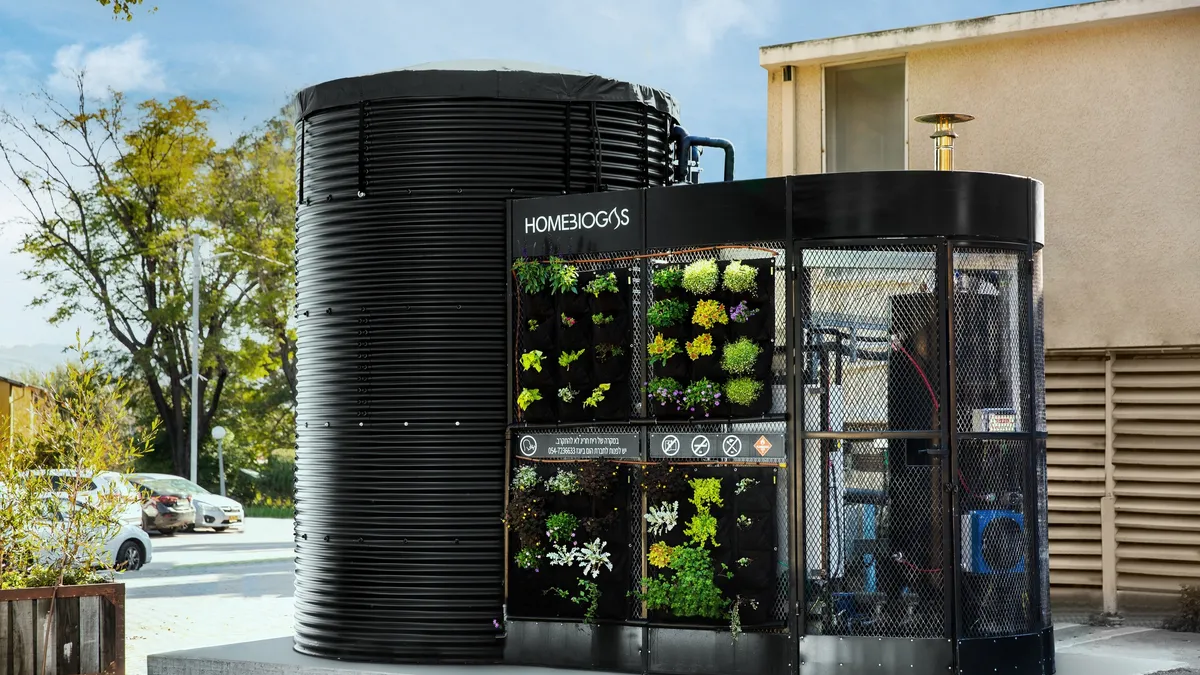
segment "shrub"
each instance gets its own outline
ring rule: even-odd
[[[553,293],[559,294],[572,293],[577,293],[578,289],[576,288],[578,273],[575,266],[566,264],[563,260],[556,257],[551,257],[547,266],[546,276],[547,282]]]
[[[581,491],[586,495],[596,498],[603,498],[611,491],[616,482],[618,475],[617,467],[611,462],[603,460],[595,460],[583,464],[579,470],[579,480]]]
[[[735,261],[726,267],[723,278],[723,288],[735,293],[757,293],[757,268],[746,265],[740,261]]]
[[[592,316],[592,321],[594,325],[606,325],[612,323],[614,319],[614,317],[610,315],[606,315],[602,313],[598,313],[593,315]]]
[[[657,269],[652,273],[652,283],[654,287],[666,291],[671,291],[680,287],[683,279],[684,272],[677,266],[670,266]]]
[[[569,316],[564,313],[560,313],[560,318],[562,325],[566,327],[572,327],[578,322],[574,318]]]
[[[1186,632],[1200,632],[1200,585],[1182,585],[1179,602],[1179,609],[1175,615],[1167,619],[1164,623],[1164,628],[1175,631]]]
[[[524,388],[520,393],[517,401],[519,409],[525,411],[534,401],[543,400],[539,389],[534,389]]]
[[[521,354],[521,363],[522,367],[525,371],[534,370],[541,373],[541,363],[544,356],[543,352],[539,350],[535,350]]]
[[[727,381],[725,385],[725,394],[727,399],[733,403],[744,406],[748,406],[754,403],[760,396],[763,388],[763,384],[757,380],[747,377],[739,377]]]
[[[604,343],[596,345],[595,350],[596,354],[595,358],[598,363],[604,363],[610,358],[621,356],[625,354],[624,349],[620,346],[614,344]]]
[[[723,506],[723,500],[720,494],[722,478],[698,478],[688,481],[693,490],[693,497],[690,501],[698,510],[707,511],[710,506]]]
[[[734,375],[745,374],[752,372],[762,349],[756,342],[744,337],[724,346],[722,356],[722,368],[727,372]]]
[[[650,502],[667,502],[673,500],[683,493],[686,488],[686,476],[683,470],[677,470],[674,465],[666,463],[654,463],[642,468],[641,486]]]
[[[664,328],[677,325],[683,321],[687,315],[688,309],[688,302],[675,298],[670,298],[652,303],[647,310],[647,322],[649,326],[656,328]]]
[[[522,291],[532,294],[542,291],[547,284],[549,267],[536,260],[527,260],[523,258],[514,261],[512,268],[518,280],[518,284]]]
[[[547,532],[547,536],[552,542],[563,544],[571,541],[576,535],[576,530],[579,525],[579,521],[577,517],[567,512],[559,512],[549,517],[546,522]]]
[[[578,478],[574,472],[564,470],[560,469],[555,476],[546,481],[547,488],[551,491],[559,493],[568,496],[580,490],[579,485]]]
[[[722,303],[714,300],[703,300],[698,302],[691,322],[707,330],[718,324],[726,324],[729,320],[725,307]]]
[[[714,352],[714,348],[712,335],[705,333],[695,338],[686,344],[686,350],[688,355],[691,360],[696,360],[703,356],[711,356]]]
[[[716,518],[706,511],[697,513],[690,521],[684,532],[698,547],[703,547],[706,541],[711,543],[714,548],[720,546],[715,540],[717,529],[717,522]]]
[[[542,541],[544,529],[543,525],[544,509],[544,499],[534,491],[530,489],[512,492],[509,496],[509,502],[505,511],[505,523],[510,531],[517,537],[522,547],[532,547],[539,546]]]
[[[585,351],[583,348],[576,351],[563,351],[558,358],[558,364],[567,370],[570,370],[570,366],[582,356]]]
[[[651,544],[648,556],[648,560],[651,565],[658,568],[665,568],[671,563],[672,547],[661,541]]]
[[[523,569],[536,569],[542,557],[542,552],[540,548],[536,547],[524,547],[516,554],[515,559],[517,566]]]
[[[513,489],[519,491],[525,491],[537,488],[541,481],[535,468],[531,466],[521,466],[515,473],[512,482]]]
[[[716,261],[711,259],[703,259],[691,263],[684,269],[681,284],[684,289],[696,295],[707,295],[716,290],[720,271]]]
[[[611,388],[611,384],[607,383],[601,383],[596,387],[584,402],[584,407],[598,407],[599,403],[605,399],[605,393]]]
[[[669,570],[654,579],[645,577],[641,580],[641,590],[636,596],[647,603],[647,607],[652,610],[667,610],[676,617],[699,617],[713,619],[724,618],[730,603],[716,585],[716,570],[709,551],[699,547],[677,546],[672,549]]]

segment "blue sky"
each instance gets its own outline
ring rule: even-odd
[[[73,70],[86,69],[93,86],[119,88],[135,99],[179,95],[217,99],[223,105],[212,121],[213,130],[226,139],[276,113],[298,88],[328,79],[387,70],[423,62],[469,58],[503,58],[546,63],[638,82],[670,91],[681,104],[684,125],[693,133],[730,138],[737,148],[739,178],[761,177],[765,172],[766,72],[758,66],[758,46],[1055,6],[1068,3],[1032,0],[843,0],[839,2],[789,0],[351,0],[145,0],[158,5],[157,12],[139,11],[133,22],[116,21],[93,0],[0,0],[0,106],[19,111],[22,94],[40,87],[59,92]],[[0,345],[70,342],[76,326],[49,326],[42,311],[26,308],[36,289],[18,275],[29,260],[11,253],[22,227],[10,221],[22,214],[7,190],[0,190],[0,309]],[[704,176],[720,176],[715,162]]]

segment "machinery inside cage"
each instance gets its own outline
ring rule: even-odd
[[[296,650],[316,656],[361,661],[495,663],[662,674],[1053,673],[1049,599],[1041,299],[1042,186],[1032,178],[950,170],[829,174],[733,181],[733,146],[685,132],[669,94],[592,75],[491,62],[428,66],[317,85],[298,97],[298,329]],[[699,145],[725,151],[724,182],[697,183]],[[948,170],[952,115],[936,116],[939,167]]]

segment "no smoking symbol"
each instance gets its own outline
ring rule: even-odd
[[[737,457],[742,452],[742,443],[739,437],[730,435],[724,438],[722,444],[722,448],[725,455],[729,457]]]
[[[696,436],[692,439],[691,448],[694,455],[700,457],[707,456],[711,448],[709,439],[705,436]]]

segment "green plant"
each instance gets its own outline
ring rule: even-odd
[[[725,345],[722,354],[722,368],[727,372],[734,375],[747,374],[752,372],[761,352],[761,348],[758,344],[746,337],[742,337],[735,341]]]
[[[729,318],[723,304],[715,300],[702,300],[698,302],[692,318],[692,323],[698,325],[707,330],[718,324],[728,324]]]
[[[720,492],[722,483],[722,478],[709,477],[711,478],[700,478],[690,479],[689,484],[693,490],[693,496],[689,501],[699,510],[707,511],[710,506],[724,506]]]
[[[565,403],[571,403],[579,392],[568,385],[559,389],[557,393],[558,397]]]
[[[734,261],[726,267],[723,277],[723,288],[735,293],[757,293],[757,268],[745,264],[741,261]]]
[[[733,602],[730,612],[730,631],[735,642],[743,632],[740,613],[740,607],[744,604],[754,609],[758,609],[759,605],[758,601],[754,599],[745,599],[738,595]]]
[[[722,395],[718,385],[705,377],[690,384],[683,393],[683,402],[690,412],[702,411],[707,418],[712,408],[719,407]]]
[[[541,373],[541,363],[544,356],[543,352],[538,349],[522,354],[520,359],[522,367],[525,371],[534,370]]]
[[[272,506],[256,504],[246,505],[244,514],[246,518],[262,518],[291,519],[295,517],[295,505],[286,505]]]
[[[660,506],[650,506],[647,513],[644,517],[648,524],[648,530],[652,535],[657,537],[673,530],[677,523],[679,505],[678,501],[672,502],[663,501]]]
[[[598,585],[590,580],[578,579],[577,584],[580,590],[576,596],[563,589],[556,587],[549,589],[544,593],[554,593],[559,597],[585,607],[584,624],[595,624],[597,616],[601,591]]]
[[[740,528],[744,529],[750,527],[753,523],[752,519],[748,515],[742,514],[737,517],[736,523]]]
[[[668,569],[656,578],[642,578],[641,589],[636,595],[639,599],[645,601],[650,610],[666,610],[677,617],[697,617],[715,619],[724,618],[730,604],[716,585],[716,570],[708,550],[700,547],[678,546],[673,549]]]
[[[554,550],[549,553],[547,557],[552,566],[557,566],[570,567],[575,563],[579,555],[579,551],[578,547],[564,543],[554,544]]]
[[[686,318],[689,306],[686,301],[676,298],[670,298],[653,302],[647,309],[647,322],[649,326],[656,328],[664,328],[674,326],[680,323]]]
[[[651,545],[648,554],[648,562],[653,566],[659,568],[665,568],[670,564],[673,548],[664,542],[660,541]]]
[[[576,351],[564,351],[559,355],[558,362],[560,366],[569,371],[571,364],[578,360],[582,356],[585,351],[583,348]]]
[[[519,550],[515,557],[515,561],[518,567],[525,569],[536,569],[542,557],[542,552],[540,548],[534,547],[526,547]]]
[[[716,290],[720,271],[716,261],[711,259],[702,259],[688,265],[683,272],[681,284],[684,289],[696,295],[707,295]]]
[[[579,554],[579,562],[585,576],[589,574],[596,579],[603,567],[607,567],[610,572],[613,568],[611,561],[611,553],[604,551],[607,543],[598,538],[581,548]]]
[[[596,387],[588,398],[584,402],[584,407],[598,407],[599,403],[605,399],[605,394],[612,386],[608,383],[601,383]]]
[[[516,535],[522,547],[537,547],[542,543],[544,534],[544,500],[542,496],[532,489],[512,491],[509,496],[509,501],[505,508],[505,517],[504,521],[509,531]]]
[[[512,482],[512,486],[514,490],[523,491],[535,489],[540,484],[541,480],[533,466],[526,465],[518,468],[514,474]]]
[[[717,529],[717,520],[711,513],[705,512],[695,514],[692,518],[684,531],[697,546],[703,546],[706,541],[710,542],[714,548],[720,546],[715,540]]]
[[[557,492],[566,496],[573,494],[579,491],[579,487],[578,478],[574,472],[559,469],[555,476],[546,481],[547,489],[553,492]]]
[[[576,530],[579,525],[579,521],[577,517],[567,512],[560,512],[548,517],[546,523],[547,531],[546,533],[548,538],[555,543],[564,544],[572,540],[576,535]]]
[[[536,332],[540,328],[540,324],[536,319],[531,319],[527,321],[527,325],[530,332]]]
[[[684,271],[677,266],[670,266],[657,269],[652,273],[652,283],[654,287],[666,291],[671,291],[680,287],[683,279]]]
[[[576,286],[578,274],[576,267],[556,257],[551,257],[548,262],[547,281],[553,293],[557,294],[574,293],[579,292]]]
[[[1169,630],[1184,632],[1200,632],[1200,585],[1181,585],[1181,590],[1179,598],[1179,608],[1176,613],[1165,621],[1163,627]]]
[[[758,483],[758,480],[751,478],[743,478],[736,483],[735,494],[740,495],[746,492]]]
[[[598,298],[601,293],[608,292],[614,293],[618,292],[617,278],[615,272],[607,272],[609,273],[598,274],[584,286],[584,291]]]
[[[543,400],[539,389],[524,388],[520,393],[517,401],[519,409],[523,411],[527,410],[534,401]]]
[[[705,333],[695,338],[686,344],[686,350],[688,355],[691,360],[696,360],[703,356],[711,356],[714,352],[713,338],[711,334]]]
[[[682,386],[675,378],[669,377],[659,377],[651,380],[647,385],[647,393],[649,398],[660,405],[667,406],[674,404],[678,407],[682,406]]]
[[[748,557],[742,557],[737,560],[736,563],[738,566],[743,568],[746,567],[752,563],[752,559]]]
[[[546,286],[548,279],[549,266],[535,260],[527,260],[523,258],[515,260],[512,267],[522,291],[532,294],[542,291]]]
[[[679,354],[678,341],[674,338],[666,339],[662,333],[657,333],[655,337],[649,344],[647,348],[649,356],[647,361],[652,365],[665,365],[669,359]]]
[[[561,323],[566,327],[573,327],[576,323],[576,319],[565,314],[564,312],[560,314]]]
[[[738,377],[727,381],[724,389],[727,400],[739,405],[748,406],[755,402],[761,394],[763,389],[763,384],[759,381],[749,377]]]
[[[595,346],[596,355],[595,358],[598,363],[604,363],[610,358],[621,356],[625,354],[624,349],[620,346],[614,344],[602,343]]]
[[[594,325],[604,325],[611,324],[615,318],[610,315],[606,315],[602,313],[592,314],[592,321]]]

